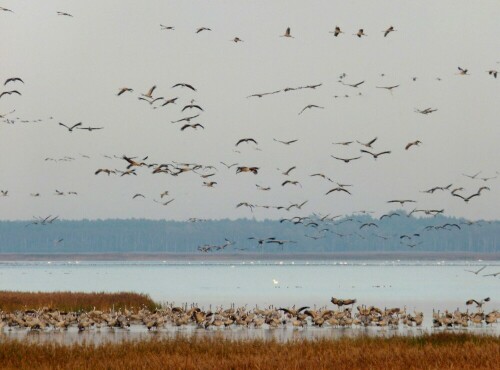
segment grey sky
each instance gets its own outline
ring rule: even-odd
[[[500,106],[500,82],[485,71],[500,68],[500,6],[498,1],[260,1],[1,1],[0,5],[15,12],[0,12],[1,55],[0,80],[15,76],[22,77],[26,84],[9,84],[1,91],[18,89],[23,96],[5,96],[0,99],[0,115],[16,109],[8,118],[20,117],[14,125],[0,123],[0,189],[9,191],[9,197],[0,197],[0,219],[23,219],[56,213],[63,218],[165,218],[170,219],[243,217],[276,218],[293,214],[275,210],[234,208],[240,202],[279,205],[309,201],[299,214],[321,213],[342,214],[364,209],[380,213],[395,208],[385,201],[400,198],[417,199],[419,208],[444,208],[449,215],[489,219],[500,218],[499,180],[472,180],[462,175],[482,171],[480,177],[492,177],[500,170],[498,149]],[[151,169],[139,168],[137,177],[94,176],[96,168],[124,169],[125,161],[106,159],[103,155],[149,156],[148,162],[194,162],[218,167],[217,175],[208,179],[218,183],[214,189],[201,186],[204,180],[191,173],[175,176],[151,174]],[[367,156],[348,165],[330,158],[360,155],[361,145],[337,146],[331,142],[351,140],[368,141],[376,137],[373,151],[392,150],[391,154],[375,160]],[[206,129],[180,131],[180,125],[169,122],[192,114],[180,111],[192,98],[205,109],[197,120]],[[467,203],[447,193],[424,194],[419,191],[452,183],[469,195],[485,184],[492,189]],[[156,84],[155,96],[179,97],[178,104],[156,109],[136,98]],[[338,182],[353,184],[352,194],[324,194],[335,185],[309,175],[320,171]],[[247,99],[250,94],[319,83],[322,87]],[[261,167],[258,175],[227,170],[218,161]],[[104,126],[105,130],[68,132],[57,123],[75,124],[81,120],[85,126]],[[152,201],[167,189],[175,200],[166,208]],[[244,136],[257,139],[261,152],[251,144],[242,144],[233,152],[235,142]],[[343,72],[346,84],[366,80],[357,90],[337,83]],[[199,91],[171,88],[177,81],[193,84]],[[415,108],[437,107],[438,111],[425,116],[414,112]],[[285,179],[300,180],[302,187],[280,186]],[[78,196],[55,197],[55,190],[79,192]],[[66,156],[77,158],[70,162],[45,161],[45,157],[60,158]],[[298,168],[287,178],[277,171],[294,165]],[[273,138],[300,141],[288,147],[274,142]],[[317,104],[326,108],[297,113],[308,104]],[[405,152],[404,145],[418,139],[424,143]],[[120,86],[132,87],[134,92],[116,96]],[[351,34],[363,27],[368,37],[359,39]],[[468,68],[470,76],[457,76],[457,66]],[[374,87],[401,84],[391,93]],[[330,33],[337,24],[345,33],[336,38]],[[397,31],[384,38],[382,31],[392,24]],[[22,124],[19,120],[44,119],[40,124]],[[294,39],[280,37],[289,25]],[[160,31],[160,24],[175,26],[175,31]],[[273,187],[269,192],[259,191],[254,184]],[[194,33],[200,26],[211,27],[211,32]],[[72,13],[73,18],[58,16],[57,11]],[[143,193],[147,199],[131,199],[135,193]],[[229,41],[237,36],[245,41],[236,44]],[[28,194],[37,192],[42,196],[36,199]]]

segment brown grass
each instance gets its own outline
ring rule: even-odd
[[[0,343],[0,367],[10,369],[155,369],[333,369],[344,370],[363,369],[459,369],[464,370],[475,369],[498,369],[500,354],[500,338],[493,336],[476,336],[468,334],[456,334],[440,333],[415,337],[370,338],[364,337],[337,340],[329,339],[283,343],[257,340],[239,341],[232,341],[219,338],[150,340],[116,343],[108,343],[97,346],[88,344],[67,346],[50,344],[30,344],[25,342],[11,341]]]
[[[133,307],[138,308],[145,306],[150,309],[154,309],[157,305],[148,295],[128,292],[109,293],[99,292],[88,293],[76,292],[28,292],[6,291],[0,291],[0,310],[11,312],[16,310],[37,309],[45,307],[65,311],[92,310],[94,307],[99,310],[120,309]]]

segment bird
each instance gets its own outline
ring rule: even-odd
[[[469,75],[468,73],[468,69],[461,68],[460,66],[457,67],[459,71],[457,74],[460,75]]]
[[[416,203],[416,201],[415,200],[411,200],[405,199],[407,200],[391,200],[386,202],[389,203],[400,203],[402,207],[405,203]]]
[[[6,190],[0,190],[0,194],[3,198],[4,197],[8,196],[8,192],[10,191]]]
[[[428,107],[430,108],[426,108],[422,110],[421,110],[417,108],[415,108],[415,112],[418,113],[426,115],[434,112],[438,110],[439,109],[432,108]]]
[[[234,145],[237,146],[242,143],[245,143],[252,142],[257,145],[258,145],[257,141],[255,139],[251,138],[245,138],[238,140],[236,144]]]
[[[466,300],[466,305],[470,305],[474,303],[476,304],[478,308],[481,308],[485,303],[490,301],[490,297],[487,297],[480,301],[474,300],[476,299],[471,299],[467,301]]]
[[[2,11],[15,13],[10,9],[6,8],[3,7],[0,7],[1,12]]]
[[[336,26],[334,31],[330,31],[330,33],[333,33],[335,37],[336,37],[342,33],[345,33],[342,31],[341,30],[339,26]]]
[[[311,104],[310,104],[306,106],[297,114],[301,115],[306,109],[316,108],[323,109],[325,108],[317,105]]]
[[[169,100],[165,99],[165,103],[162,104],[162,106],[165,106],[169,104],[177,104],[175,103],[178,98],[179,97],[174,97],[176,98],[167,99]]]
[[[374,223],[370,222],[371,223],[365,223],[361,225],[359,229],[361,229],[365,227],[369,227],[373,226],[378,228],[378,225]]]
[[[170,200],[165,202],[160,202],[156,200],[153,200],[157,203],[159,203],[163,205],[164,206],[166,206],[175,200],[175,198],[174,198]]]
[[[259,167],[255,167],[239,166],[241,167],[237,167],[236,172],[237,174],[241,172],[252,172],[254,174],[258,174]]]
[[[340,145],[347,146],[353,143],[353,141],[346,141],[342,142],[337,142],[331,143],[334,145]]]
[[[186,117],[183,118],[175,121],[171,121],[171,123],[175,123],[182,122],[184,121],[189,122],[193,119],[198,117],[199,115],[198,113],[197,115]]]
[[[327,195],[333,192],[344,192],[350,194],[348,195],[352,195],[348,190],[342,187],[337,187],[332,189],[331,189],[324,195]]]
[[[359,29],[357,33],[355,34],[353,34],[359,38],[361,38],[363,36],[367,36],[364,32],[364,30],[363,29]]]
[[[383,89],[385,89],[392,93],[392,90],[400,86],[401,85],[393,85],[391,86],[376,86],[376,88]]]
[[[389,154],[392,152],[390,151],[384,151],[377,153],[373,153],[369,151],[362,149],[361,148],[360,152],[367,153],[373,156],[374,159],[376,159],[381,155],[385,154]]]
[[[497,70],[490,70],[486,72],[488,73],[488,74],[493,76],[496,80],[498,72]]]
[[[166,26],[162,24],[160,24],[161,30],[175,30],[175,27],[173,26]]]
[[[145,197],[143,194],[137,193],[131,198],[134,199],[138,197],[146,198]]]
[[[198,105],[193,104],[189,104],[185,106],[184,106],[182,110],[182,112],[187,109],[191,109],[195,108],[201,110],[199,111],[204,111],[202,107]]]
[[[295,37],[291,36],[291,31],[290,27],[288,27],[285,32],[286,33],[282,35],[279,37],[284,37],[293,38]]]
[[[0,94],[0,98],[4,96],[5,95],[9,95],[16,94],[20,96],[22,96],[22,95],[19,91],[15,90],[10,90],[12,91],[5,91]]]
[[[74,16],[70,14],[65,12],[57,11],[57,15],[64,16],[72,17]]]
[[[416,140],[416,141],[408,143],[405,147],[405,150],[407,150],[411,147],[413,146],[417,146],[421,144],[422,144],[422,142],[418,140]]]
[[[377,137],[376,137],[370,141],[366,143],[363,143],[357,140],[355,141],[358,143],[368,148],[372,148],[372,144],[379,138]]]
[[[82,125],[82,122],[80,122],[70,127],[60,122],[59,121],[59,125],[60,125],[68,129],[69,132],[73,132],[73,128],[74,129],[77,127]]]
[[[235,43],[242,42],[244,41],[238,37],[233,37],[235,38],[229,41],[231,41]]]
[[[4,86],[8,84],[10,82],[14,82],[18,81],[24,84],[24,82],[21,78],[17,77],[13,77],[6,79],[4,83]]]
[[[201,27],[197,29],[196,32],[197,33],[199,33],[203,31],[213,31],[209,28],[205,27]]]
[[[118,94],[117,92],[117,96],[119,96],[126,92],[131,92],[134,90],[131,88],[125,87],[121,87],[123,88],[120,88]]]
[[[156,89],[156,85],[155,85],[151,87],[146,94],[142,94],[142,96],[152,99],[153,97],[152,95],[155,89]]]
[[[115,174],[116,172],[117,171],[106,169],[101,168],[99,169],[95,172],[95,175],[98,175],[100,173],[105,173],[109,176],[111,173]]]
[[[197,129],[197,127],[202,127],[200,128],[204,129],[204,126],[198,123],[194,124],[186,124],[182,126],[180,130],[183,131],[187,128],[189,127],[195,129]]]
[[[296,166],[293,166],[291,167],[285,171],[281,173],[284,174],[282,175],[288,176],[292,170],[296,169]]]
[[[103,127],[77,127],[77,129],[82,130],[86,130],[90,132],[96,130],[100,130],[105,128]]]
[[[195,89],[192,85],[185,83],[177,83],[173,85],[172,88],[179,87],[185,87],[190,89],[194,91],[197,91],[196,88]]]
[[[351,87],[356,88],[363,84],[365,82],[364,80],[360,82],[353,84],[344,83],[341,79],[339,82],[344,85],[346,86],[350,86]]]
[[[155,102],[159,100],[163,100],[164,99],[163,97],[151,98],[151,100],[148,98],[142,97],[138,97],[138,100],[142,100],[147,102],[151,105],[155,103]]]
[[[285,145],[289,145],[298,141],[298,139],[291,140],[287,141],[278,140],[274,138],[272,139],[275,141],[281,143]]]
[[[468,177],[472,179],[476,179],[477,177],[482,171],[481,171],[477,172],[477,173],[473,175],[464,174],[462,175]]]
[[[495,277],[499,275],[500,273],[500,272],[497,272],[495,273],[482,275],[485,276],[494,276]]]
[[[488,190],[489,192],[490,188],[485,186],[484,186],[480,188],[479,188],[477,192],[467,197],[465,197],[459,194],[456,194],[456,190],[457,191],[461,189],[456,189],[450,193],[453,195],[462,199],[467,203],[468,201],[474,197],[479,196],[483,190]]]
[[[215,184],[216,186],[217,182],[213,181],[209,182],[203,182],[203,186],[210,187],[214,187]]]
[[[264,187],[260,185],[256,184],[256,187],[260,190],[264,191],[268,191],[271,190],[271,187]]]
[[[349,163],[351,161],[356,160],[361,158],[361,156],[350,158],[342,158],[336,157],[332,155],[331,156],[331,157],[338,160],[343,161],[346,163]]]
[[[280,185],[283,186],[284,186],[288,184],[294,185],[298,185],[300,186],[302,185],[298,182],[300,181],[287,180],[285,181]]]
[[[230,165],[225,164],[227,163],[221,162],[219,163],[223,164],[227,169],[229,169],[234,166],[238,165],[238,163],[234,163]]]
[[[391,32],[392,32],[396,31],[393,26],[390,26],[389,28],[381,32],[384,32],[384,37],[388,37],[386,36]]]

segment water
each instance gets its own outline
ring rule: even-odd
[[[491,301],[484,306],[486,312],[499,308],[500,278],[482,275],[500,271],[500,261],[291,261],[277,261],[176,262],[156,261],[92,262],[86,261],[0,262],[0,290],[41,291],[103,291],[107,292],[130,291],[149,294],[156,301],[180,304],[185,303],[195,303],[206,309],[220,305],[227,307],[232,303],[238,305],[287,307],[292,305],[316,307],[327,306],[332,309],[331,297],[344,298],[356,298],[359,304],[374,305],[380,307],[407,307],[408,312],[423,311],[425,316],[424,328],[430,329],[432,309],[454,311],[457,307],[464,311],[467,307],[464,302],[471,298],[479,300],[491,296]],[[321,336],[322,329],[307,328],[307,336]],[[271,335],[279,339],[291,337],[278,331]],[[484,265],[488,266],[477,275],[464,270],[477,270]],[[343,333],[360,333],[355,328]],[[134,330],[123,336],[134,337]],[[265,338],[271,334],[255,334]],[[470,310],[476,309],[469,305]]]

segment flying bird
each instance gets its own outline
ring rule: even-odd
[[[324,195],[327,195],[333,192],[344,192],[350,194],[348,195],[352,195],[348,190],[342,187],[337,187],[332,189],[331,189]]]
[[[339,80],[340,83],[346,86],[350,86],[351,87],[356,88],[363,84],[365,82],[364,80],[360,82],[353,84],[344,83],[342,80]]]
[[[152,99],[153,97],[152,95],[154,90],[156,89],[156,85],[155,85],[151,87],[146,94],[142,94],[142,96]]]
[[[237,174],[241,172],[251,172],[256,175],[257,174],[258,174],[259,167],[255,167],[239,166],[241,167],[237,167],[236,171],[236,175]]]
[[[213,31],[209,28],[205,27],[201,27],[197,29],[196,32],[197,33],[199,33],[203,31]]]
[[[285,34],[280,36],[280,37],[284,37],[293,38],[295,37],[291,36],[291,31],[290,27],[288,27],[285,32]]]
[[[390,151],[384,151],[377,153],[373,153],[369,151],[362,149],[359,151],[365,153],[372,155],[374,159],[376,159],[381,155],[385,154],[389,154],[392,152]]]
[[[219,163],[223,164],[227,169],[231,169],[230,168],[237,165],[239,163],[234,163],[230,165],[225,164],[227,163],[221,162]]]
[[[346,163],[349,163],[351,161],[356,160],[361,158],[361,156],[350,158],[342,158],[336,157],[332,155],[331,156],[331,157],[338,160],[343,161]]]
[[[438,110],[433,108],[428,107],[430,108],[426,108],[422,110],[421,110],[417,108],[415,108],[415,112],[418,113],[426,115],[434,112]]]
[[[333,33],[336,38],[339,34],[340,34],[345,32],[341,31],[340,27],[338,26],[336,26],[334,31],[330,31],[330,33]]]
[[[142,194],[138,193],[136,194],[131,198],[134,199],[136,198],[139,197],[145,198],[146,197]]]
[[[24,81],[20,78],[18,77],[11,77],[13,78],[9,78],[5,80],[4,85],[4,86],[8,84],[10,82],[14,82],[18,81],[23,83],[24,85]]]
[[[77,127],[82,125],[82,122],[80,122],[70,127],[60,122],[59,121],[59,125],[60,125],[68,129],[69,132],[73,132],[73,128],[74,129]]]
[[[387,203],[400,203],[402,207],[405,203],[416,203],[416,201],[414,200],[389,200],[391,201],[387,201]]]
[[[307,109],[315,108],[324,109],[324,107],[319,106],[312,104],[310,104],[306,106],[298,113],[300,115],[301,114]]]
[[[204,129],[204,126],[198,123],[194,124],[186,124],[181,127],[181,131],[183,131],[187,128],[190,128],[197,129],[197,127],[202,127],[200,128]]]
[[[244,41],[238,37],[233,38],[235,39],[229,40],[235,43],[242,42]]]
[[[245,138],[238,140],[238,142],[234,145],[237,146],[242,143],[245,143],[252,142],[257,145],[258,145],[257,141],[255,139],[251,138]]]
[[[70,14],[65,12],[57,11],[57,15],[64,16],[72,17],[74,16]]]
[[[161,30],[175,30],[175,27],[173,26],[166,26],[162,24],[160,24]]]
[[[401,85],[393,85],[391,86],[376,86],[376,88],[383,89],[385,89],[392,93],[392,90],[400,86]]]
[[[172,88],[179,87],[185,87],[190,89],[194,91],[197,91],[196,88],[195,89],[192,85],[185,83],[178,83],[174,85],[173,84]]]
[[[164,202],[160,202],[156,200],[153,200],[157,203],[159,203],[163,205],[164,206],[166,206],[175,200],[176,199],[171,199],[171,200]]]
[[[10,90],[12,91],[5,91],[0,94],[0,98],[5,95],[9,95],[16,94],[20,96],[22,95],[19,91],[15,90]]]
[[[289,145],[298,141],[298,139],[296,139],[288,141],[284,141],[278,140],[274,138],[273,139],[274,141],[287,145]]]
[[[120,88],[118,94],[117,92],[117,96],[119,96],[126,92],[131,92],[134,90],[131,88],[125,87],[121,87],[123,88]]]
[[[6,8],[3,7],[0,7],[1,12],[2,11],[15,13],[10,9]]]
[[[379,138],[377,137],[376,137],[370,141],[366,143],[363,143],[357,140],[355,141],[358,143],[368,148],[372,148],[372,144]]]
[[[388,37],[386,36],[391,32],[392,32],[396,31],[393,26],[390,26],[389,28],[384,31],[381,32],[384,32],[384,37]]]
[[[413,146],[418,146],[423,143],[422,142],[418,140],[416,140],[416,141],[408,143],[405,147],[405,150],[409,150],[408,149]]]
[[[359,38],[361,38],[363,36],[367,36],[364,32],[364,30],[363,29],[359,29],[357,33],[356,34],[352,34],[358,37]]]
[[[189,104],[189,105],[184,106],[182,110],[182,112],[187,109],[191,109],[195,108],[201,110],[199,111],[204,111],[202,107],[198,105],[193,104]]]
[[[461,68],[460,66],[457,67],[459,71],[457,74],[460,75],[469,75],[468,73],[468,69]]]
[[[496,80],[498,72],[499,71],[494,70],[490,70],[486,72],[490,75],[492,75]]]

